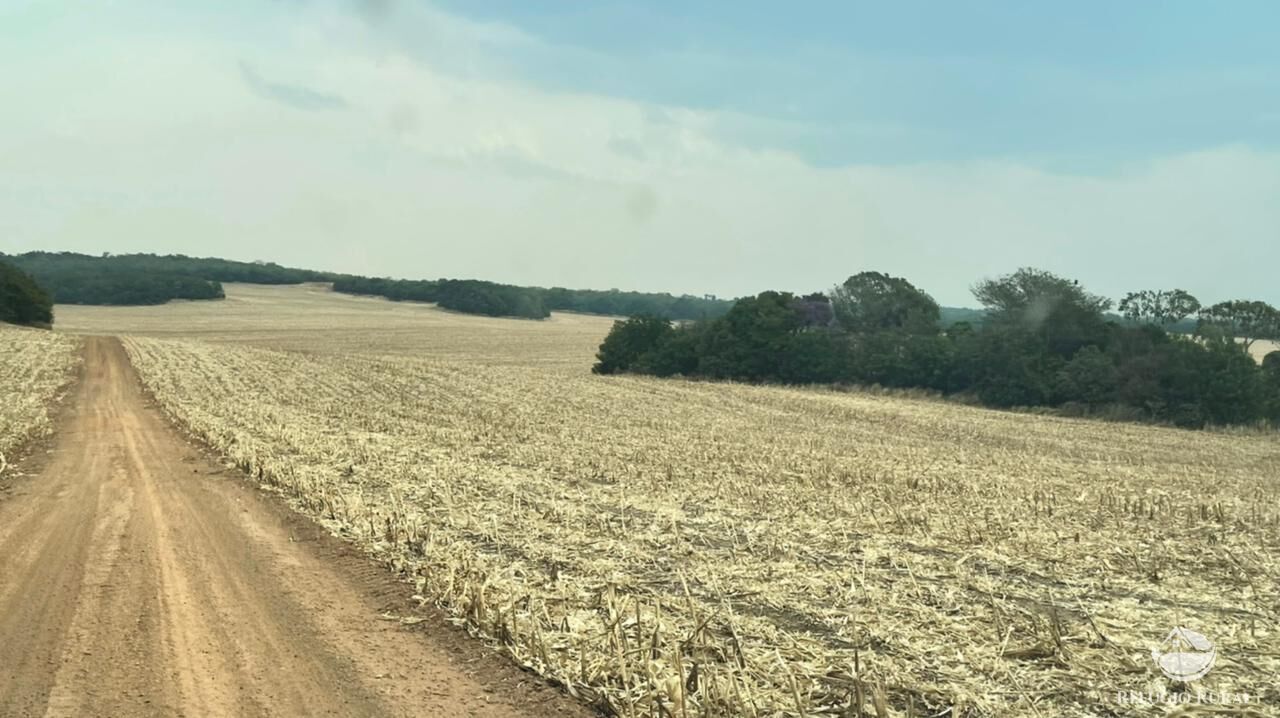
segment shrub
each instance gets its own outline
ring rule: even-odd
[[[616,321],[597,352],[597,362],[593,367],[593,372],[599,374],[612,374],[634,370],[648,369],[650,373],[659,373],[654,370],[661,366],[661,361],[647,356],[659,348],[662,343],[674,330],[670,321],[660,317],[641,315],[625,320]]]
[[[1111,358],[1096,346],[1086,346],[1075,354],[1055,376],[1055,399],[1059,402],[1075,402],[1094,407],[1113,400],[1119,384],[1119,377],[1117,369]]]
[[[42,325],[51,325],[53,321],[52,302],[47,293],[26,273],[4,262],[0,262],[0,321],[8,323],[37,326]]]

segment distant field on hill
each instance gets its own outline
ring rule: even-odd
[[[283,285],[225,284],[226,299],[218,302],[179,302],[151,307],[56,306],[56,319],[59,330],[75,333],[193,338],[315,353],[393,354],[455,359],[486,364],[520,364],[549,365],[588,371],[597,347],[612,325],[613,318],[560,312],[542,321],[483,317],[446,311],[429,304],[350,295],[331,291],[326,284]]]
[[[1280,343],[1271,341],[1257,341],[1251,348],[1253,355],[1261,361],[1268,353],[1275,351],[1280,350]]]

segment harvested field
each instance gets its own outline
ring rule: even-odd
[[[77,361],[78,341],[71,337],[43,330],[27,329],[0,324],[0,472],[4,470],[6,454],[27,439],[46,433],[50,426],[49,407],[70,380]]]
[[[1280,351],[1280,343],[1262,340],[1254,343],[1251,349],[1252,354],[1260,361],[1271,352]]]
[[[459,317],[429,307],[325,295],[320,289],[281,288],[214,306],[63,312],[64,322],[135,334],[125,345],[144,382],[170,414],[242,468],[281,489],[302,509],[373,550],[417,582],[417,591],[505,648],[519,662],[565,683],[573,692],[625,715],[1165,715],[1167,707],[1119,701],[1116,694],[1166,687],[1150,655],[1175,625],[1191,627],[1218,642],[1220,658],[1201,689],[1252,695],[1260,715],[1275,713],[1272,684],[1280,666],[1280,495],[1280,444],[1274,435],[1192,432],[994,412],[945,403],[857,393],[592,376],[586,371],[607,319],[558,316],[546,324]],[[188,333],[208,341],[173,340]]]
[[[560,312],[544,321],[479,317],[437,309],[434,305],[411,302],[396,303],[379,298],[353,296],[330,291],[326,285],[275,286],[226,284],[227,299],[214,302],[176,302],[161,306],[119,307],[59,306],[58,329],[72,333],[190,338],[288,350],[303,353],[343,354],[365,353],[450,359],[487,364],[511,364],[577,372],[589,369],[596,349],[613,322],[609,318]]]

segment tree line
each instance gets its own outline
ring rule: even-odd
[[[145,275],[181,276],[220,282],[237,282],[274,285],[332,281],[337,274],[285,267],[269,262],[248,262],[181,255],[158,255],[149,253],[88,255],[84,253],[33,251],[21,254],[0,257],[37,277],[62,274],[109,273],[139,277]]]
[[[282,267],[276,264],[243,262],[172,255],[139,254],[94,256],[70,252],[47,252],[38,251],[15,255],[0,255],[1,259],[31,275],[56,303],[95,305],[156,305],[175,299],[199,300],[220,299],[225,296],[221,282],[245,282],[265,284],[293,284],[305,281],[327,281],[331,275]]]
[[[433,302],[446,309],[473,314],[543,319],[553,310],[612,315],[650,314],[680,320],[714,317],[726,313],[733,302],[707,297],[654,293],[530,287],[467,279],[411,280],[379,278],[289,268],[273,263],[236,261],[180,255],[133,254],[92,256],[76,252],[36,252],[0,257],[33,276],[58,304],[139,305],[161,304],[174,299],[223,299],[222,282],[266,284],[296,284],[304,282],[332,282],[334,290],[351,294],[381,296],[392,300]]]
[[[1028,267],[973,286],[973,295],[984,308],[980,324],[961,320],[943,328],[940,308],[933,298],[904,279],[876,272],[857,274],[828,292],[800,296],[775,290],[739,300],[722,318],[676,324],[663,317],[639,316],[616,323],[600,347],[594,371],[797,384],[845,383],[926,389],[1000,408],[1049,406],[1063,413],[1100,415],[1194,427],[1280,421],[1280,352],[1273,352],[1259,365],[1248,352],[1256,340],[1280,338],[1280,311],[1261,301],[1237,300],[1205,306],[1181,289],[1131,292],[1118,303],[1119,314],[1111,314],[1112,300],[1088,292],[1076,282]],[[1191,325],[1189,335],[1175,330]]]
[[[359,295],[378,296],[397,301],[435,302],[439,307],[455,311],[497,317],[503,316],[536,319],[547,318],[550,313],[541,294],[522,287],[478,280],[403,280],[349,276],[335,279],[333,286],[334,291]]]
[[[644,314],[676,320],[704,319],[724,315],[733,302],[708,297],[608,290],[577,290],[560,287],[547,288],[519,286],[476,280],[402,280],[347,276],[333,280],[334,291],[384,297],[389,299],[434,302],[445,309],[494,316],[506,316],[537,319],[547,318],[551,311],[569,311],[617,316]]]

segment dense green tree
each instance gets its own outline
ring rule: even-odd
[[[0,322],[36,326],[47,326],[53,323],[52,300],[31,276],[6,262],[0,262]]]
[[[659,336],[653,349],[641,354],[631,369],[636,372],[663,377],[678,375],[692,376],[697,374],[700,357],[700,349],[704,325],[700,323],[689,323],[674,327],[672,331]]]
[[[1272,351],[1265,355],[1261,363],[1264,372],[1269,376],[1280,380],[1280,350]]]
[[[625,320],[616,321],[597,352],[597,362],[593,367],[593,372],[599,374],[614,374],[642,368],[652,373],[659,373],[650,356],[660,349],[664,341],[670,337],[674,330],[671,322],[664,318],[647,315],[639,315]],[[645,364],[646,359],[651,363]]]
[[[1042,336],[1021,326],[998,324],[984,328],[976,337],[974,359],[977,365],[971,369],[974,380],[973,390],[984,404],[1000,408],[1041,406],[1052,401],[1055,375],[1065,362],[1062,358],[1045,351]]]
[[[911,333],[937,333],[940,316],[940,307],[930,296],[902,278],[890,276],[879,272],[870,271],[853,275],[832,290],[831,297],[835,318],[845,330],[856,333],[895,331]]]
[[[1121,300],[1119,308],[1124,317],[1133,322],[1148,323],[1167,328],[1180,322],[1200,311],[1202,305],[1194,296],[1180,289],[1171,290],[1144,290],[1130,293]]]
[[[1175,350],[1163,383],[1162,407],[1153,418],[1188,427],[1251,423],[1261,418],[1264,408],[1262,376],[1256,361],[1238,344],[1222,343],[1198,344],[1190,340],[1180,338],[1169,343]]]
[[[1021,268],[1013,273],[994,279],[984,280],[973,287],[973,294],[986,308],[991,318],[1031,327],[1045,322],[1052,316],[1055,309],[1063,305],[1075,305],[1089,312],[1100,314],[1110,308],[1111,302],[1106,298],[1088,293],[1075,281],[1066,279],[1045,271],[1032,268]]]
[[[1022,268],[1011,274],[983,281],[974,286],[973,294],[987,309],[989,323],[1022,329],[1039,336],[1044,343],[1045,350],[1059,357],[1068,358],[1083,346],[1103,344],[1106,339],[1106,321],[1103,314],[1111,305],[1110,300],[1087,292],[1078,283],[1038,269]]]
[[[792,338],[803,328],[800,315],[795,311],[795,297],[791,293],[767,291],[756,296],[738,300],[726,315],[710,325],[704,333],[698,370],[701,374],[715,378],[761,381],[780,378],[780,367],[787,361],[785,354],[793,348]]]
[[[1162,328],[1153,324],[1141,324],[1118,329],[1112,336],[1107,348],[1117,367],[1117,386],[1115,400],[1121,403],[1141,408],[1153,394],[1159,392],[1159,384],[1157,380],[1159,358],[1165,347],[1171,340],[1171,336]]]
[[[951,386],[956,362],[956,345],[948,336],[941,334],[917,334],[887,331],[858,337],[854,341],[857,378],[862,382],[901,388],[914,387],[945,391]]]
[[[1280,311],[1265,302],[1246,300],[1233,300],[1215,304],[1200,311],[1197,332],[1202,337],[1227,341],[1239,340],[1247,351],[1257,339],[1280,339]]]
[[[1272,351],[1265,356],[1262,362],[1263,382],[1267,389],[1266,406],[1267,418],[1276,426],[1280,426],[1280,351]]]
[[[1264,417],[1265,404],[1261,370],[1239,344],[1220,342],[1205,343],[1184,336],[1167,334],[1155,326],[1148,326],[1145,331],[1133,329],[1120,332],[1108,351],[1117,361],[1117,389],[1110,403],[1131,408],[1144,418],[1186,427],[1202,427],[1209,424],[1234,424],[1255,422]]]
[[[800,322],[803,327],[815,329],[825,329],[830,327],[834,321],[834,313],[831,300],[825,293],[817,292],[795,299],[793,305],[799,317]]]
[[[1102,350],[1095,346],[1086,346],[1079,351],[1056,373],[1054,390],[1057,398],[1061,402],[1084,403],[1094,408],[1113,401],[1119,385],[1119,372],[1112,358]]]

